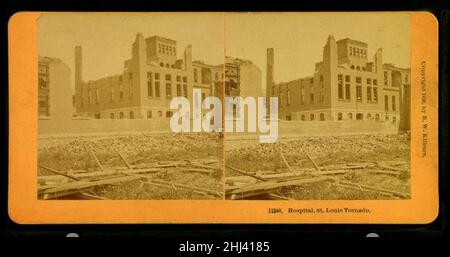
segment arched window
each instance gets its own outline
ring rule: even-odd
[[[353,119],[353,114],[352,113],[348,113],[347,115],[349,120]]]
[[[110,113],[110,119],[114,119],[114,113]]]
[[[353,65],[351,65],[351,69],[355,69],[355,66]]]
[[[315,118],[314,114],[310,114],[310,119],[312,122]]]
[[[367,120],[368,120],[372,119],[372,117],[370,113],[368,113],[367,116]]]
[[[340,120],[344,119],[343,118],[342,112],[341,114],[340,111],[337,115],[337,119]]]
[[[360,66],[358,66],[355,68],[359,71],[360,70]]]
[[[124,118],[124,113],[122,112],[119,113],[119,118],[122,119]]]
[[[170,65],[168,64],[166,64],[166,68],[170,68]]]
[[[320,121],[324,121],[325,120],[325,116],[324,113],[320,113]]]
[[[161,62],[160,65],[162,67],[164,67],[164,63]]]
[[[132,111],[129,112],[129,117],[130,119],[134,119],[134,112]]]
[[[305,119],[305,115],[303,113],[301,116],[301,120],[304,121]]]
[[[378,121],[380,120],[380,115],[378,114],[375,115],[375,120]]]

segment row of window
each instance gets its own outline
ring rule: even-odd
[[[158,44],[158,52],[161,53],[173,56],[176,56],[176,47],[162,44]]]
[[[380,120],[381,115],[377,113],[375,114],[368,113],[364,119],[364,113],[356,113],[355,117],[353,113],[347,113],[345,119],[344,117],[344,113],[339,112],[337,115],[337,120],[345,120],[343,119],[350,120],[354,120],[352,119],[361,120],[373,120],[380,121],[381,119]],[[308,118],[309,121],[319,120],[324,122],[325,118],[325,114],[323,113],[316,114],[312,113],[308,115],[304,114],[301,115],[301,120],[304,121]],[[385,121],[390,121],[395,122],[397,121],[397,117],[393,115],[392,120],[389,115],[385,115],[384,118]]]
[[[358,48],[359,47],[354,47],[350,46],[349,49],[349,55],[352,56],[363,58],[365,58],[367,57],[367,53],[366,49]]]
[[[147,119],[158,118],[162,118],[163,116],[163,111],[153,111],[149,110],[148,112],[147,110]],[[122,119],[126,118],[125,115],[127,113],[123,112],[119,112],[117,116],[116,117],[116,113],[112,113],[114,112],[110,113],[110,119]],[[128,114],[128,118],[130,119],[134,119],[135,117],[134,113],[133,111],[129,111]],[[172,111],[166,111],[165,113],[165,117],[168,118],[172,117],[173,113]],[[100,118],[100,114],[95,114],[95,116],[94,117],[99,119]],[[154,117],[153,112],[155,112],[155,116]]]
[[[154,81],[153,78],[153,73],[148,71],[147,76],[147,92],[148,97],[159,97],[161,96],[160,89],[160,83],[159,79],[160,79],[159,73],[155,73],[154,76]],[[184,83],[188,82],[187,81],[187,77],[183,75],[183,78],[180,77],[182,76],[176,76],[177,85],[176,86],[176,96],[182,96],[187,97],[188,92],[187,85],[187,84],[183,84],[183,85],[180,84],[182,79]],[[166,82],[165,87],[165,91],[167,99],[168,98],[172,98],[172,84],[168,82],[172,81],[171,80],[171,74],[166,74],[165,77]]]
[[[194,71],[193,77],[194,75],[194,81],[195,83],[199,83],[199,74],[198,69],[194,68],[193,73]],[[219,79],[219,72],[215,72],[214,79],[216,81],[220,80]],[[224,76],[222,72],[221,75],[221,76],[223,80],[223,76]]]
[[[151,72],[147,72],[147,79],[150,80],[160,80],[160,73],[156,72],[155,73]],[[183,76],[177,75],[176,78],[176,82],[180,82],[187,83],[187,76]],[[164,78],[165,78],[166,81],[172,81],[172,75],[170,74],[165,74]]]
[[[366,80],[366,84],[369,85],[377,86],[378,84],[377,79],[367,78]],[[362,82],[362,77],[359,76],[355,76],[355,83],[361,84]],[[343,74],[338,74],[338,82],[342,82],[344,77]],[[351,82],[351,76],[349,75],[345,75],[345,82]]]

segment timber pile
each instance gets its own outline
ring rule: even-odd
[[[236,176],[226,177],[225,184],[225,195],[227,199],[244,199],[252,197],[289,200],[290,198],[277,193],[281,188],[319,182],[327,182],[331,186],[341,187],[355,190],[373,192],[392,198],[410,198],[409,194],[361,184],[354,183],[345,180],[337,175],[347,174],[357,172],[363,172],[388,175],[393,176],[400,177],[408,172],[407,163],[402,161],[363,162],[359,163],[349,163],[336,165],[318,166],[311,156],[305,152],[308,160],[313,164],[314,168],[299,168],[289,165],[284,155],[279,151],[280,157],[287,169],[287,172],[267,171],[249,172],[227,165],[227,169],[241,174],[241,176]]]
[[[184,172],[193,172],[212,176],[220,174],[220,167],[218,159],[169,160],[167,161],[160,161],[153,163],[142,163],[135,165],[131,165],[119,151],[116,151],[124,166],[118,167],[106,167],[100,163],[93,149],[89,147],[89,153],[95,161],[99,169],[93,172],[84,170],[59,171],[50,167],[39,165],[39,168],[55,174],[51,175],[38,176],[38,195],[39,199],[53,199],[68,196],[85,199],[106,199],[102,197],[88,192],[95,187],[99,186],[116,184],[136,180],[140,180],[149,185],[160,187],[170,188],[174,190],[188,190],[197,194],[210,195],[217,197],[222,197],[222,193],[211,190],[183,184],[166,181],[159,179],[155,179],[153,175],[164,172],[168,169]]]

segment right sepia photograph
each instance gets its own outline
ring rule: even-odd
[[[242,98],[241,110],[233,110],[232,119],[225,115],[225,124],[231,120],[237,130],[230,132],[225,128],[224,139],[225,173],[225,198],[231,200],[369,200],[410,199],[410,104],[410,53],[411,49],[410,16],[404,13],[236,13],[225,15],[225,95]],[[265,112],[264,121],[277,121],[277,126],[267,132],[248,129],[255,126],[256,121],[250,114],[256,102],[246,101],[247,97],[265,97],[264,110],[257,109],[258,114]],[[260,140],[265,136],[270,142]],[[258,121],[258,127],[265,122]]]

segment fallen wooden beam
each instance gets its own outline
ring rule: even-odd
[[[288,186],[295,186],[310,183],[320,182],[323,181],[330,180],[330,178],[326,177],[312,177],[308,178],[304,178],[300,179],[281,182],[275,182],[269,181],[252,184],[243,186],[237,189],[232,190],[228,192],[225,193],[229,194],[237,194],[246,192],[251,191],[266,190],[270,190]]]
[[[46,194],[50,195],[54,193],[76,191],[91,188],[93,187],[102,185],[119,183],[124,182],[135,180],[140,178],[140,176],[132,175],[134,176],[124,176],[116,178],[111,178],[95,181],[79,181],[66,183],[58,186],[46,189],[40,190],[38,187],[38,194],[41,195],[46,195]]]
[[[223,195],[219,192],[198,187],[194,186],[190,186],[178,183],[165,181],[161,180],[153,179],[149,181],[151,182],[163,184],[170,185],[174,185],[177,187],[188,189],[196,191],[203,192],[218,196],[222,196]]]
[[[177,169],[181,171],[194,172],[202,173],[211,175],[216,173],[216,171],[212,170],[203,169],[189,168],[184,168],[180,169]]]
[[[143,169],[121,170],[108,170],[93,172],[83,173],[79,173],[71,175],[74,179],[79,180],[84,178],[99,177],[105,176],[120,175],[126,175],[144,173],[148,173],[161,171],[161,169],[157,168],[145,168],[147,169]],[[56,180],[56,178],[64,175],[60,174],[62,175],[39,176],[37,181],[44,181],[48,180],[53,181],[51,180]]]
[[[79,180],[79,179],[75,177],[64,173],[48,167],[42,165],[38,165],[38,167],[45,169],[51,172],[59,175],[62,176],[72,179],[76,181]]]

